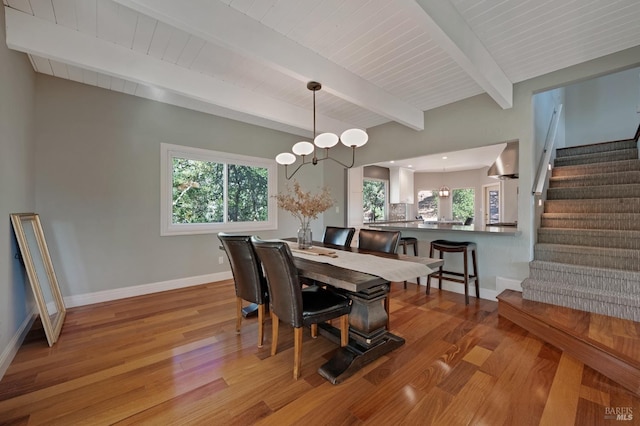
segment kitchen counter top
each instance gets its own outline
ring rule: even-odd
[[[408,220],[404,219],[406,220],[382,220],[370,222],[364,222],[365,225],[370,226],[368,225],[387,224],[395,224],[412,223],[416,224],[419,223],[423,223],[423,220],[419,219]]]
[[[520,231],[516,227],[510,226],[476,225],[457,225],[435,224],[413,223],[369,223],[365,225],[369,227],[394,230],[417,231],[423,231],[428,232],[432,231],[483,234],[511,236],[515,236],[520,235]]]

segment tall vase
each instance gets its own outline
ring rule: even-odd
[[[311,229],[309,225],[305,226],[301,226],[298,230],[297,239],[298,249],[308,249],[312,247],[312,234]]]

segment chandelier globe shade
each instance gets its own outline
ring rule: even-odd
[[[288,165],[293,164],[296,160],[296,158],[294,154],[290,153],[281,153],[277,155],[275,159],[278,164],[284,165]]]
[[[337,135],[333,133],[323,133],[315,137],[314,142],[315,145],[320,148],[330,148],[334,146],[338,143],[339,139]]]
[[[354,128],[344,131],[341,135],[340,140],[345,146],[350,147],[360,147],[364,145],[368,142],[368,135],[364,130]]]
[[[340,137],[333,133],[326,133],[316,134],[316,92],[322,88],[320,83],[314,81],[307,83],[307,88],[313,92],[313,143],[305,141],[298,142],[292,146],[292,153],[280,153],[275,158],[277,163],[285,166],[285,175],[287,179],[291,179],[301,167],[307,164],[315,165],[324,160],[331,160],[341,165],[346,168],[351,168],[355,163],[355,149],[361,147],[366,144],[368,140],[368,134],[364,130],[356,128],[345,130]],[[352,150],[351,162],[348,164],[330,156],[329,152],[330,148],[335,147],[339,141]],[[287,166],[294,164],[297,160],[297,156],[301,157],[301,162],[295,170],[289,175]],[[318,149],[324,151],[324,157],[319,157],[317,153]],[[307,157],[313,154],[312,158],[309,161]]]
[[[293,154],[301,156],[308,155],[314,152],[315,149],[313,144],[304,140],[293,145],[292,150]]]

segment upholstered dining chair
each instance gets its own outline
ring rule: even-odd
[[[242,308],[243,300],[258,305],[258,347],[262,348],[264,337],[264,321],[265,307],[268,300],[268,289],[266,278],[263,273],[261,264],[251,242],[251,236],[245,235],[233,235],[225,233],[219,233],[218,236],[228,257],[234,279],[236,298],[236,331],[240,333],[242,318]]]
[[[313,338],[317,336],[317,324],[335,318],[340,318],[341,346],[346,346],[348,342],[348,318],[350,310],[350,302],[347,297],[319,287],[314,287],[303,290],[300,285],[299,277],[288,243],[280,241],[264,241],[252,236],[252,242],[265,271],[270,297],[270,309],[272,321],[272,337],[271,356],[275,355],[277,351],[279,320],[285,322],[294,327],[294,361],[293,376],[295,380],[299,378],[301,366],[302,342],[302,326],[310,326]]]
[[[388,253],[396,253],[397,251],[400,239],[401,233],[400,231],[391,231],[368,229],[364,228],[359,231],[358,244],[359,249]],[[384,307],[388,315],[387,322],[387,328],[389,328],[389,307],[390,309],[389,295],[386,295],[384,302]]]
[[[364,228],[359,231],[358,246],[359,249],[388,253],[396,253],[399,244],[400,236],[400,231],[391,231],[368,229]]]
[[[355,228],[350,227],[346,228],[344,227],[326,226],[323,238],[323,243],[330,244],[338,246],[347,247],[351,246],[352,240],[355,233]]]

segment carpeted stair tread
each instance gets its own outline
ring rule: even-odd
[[[619,161],[629,159],[638,159],[638,152],[637,147],[633,149],[628,149],[612,151],[604,153],[600,153],[582,154],[556,158],[554,161],[554,166],[558,167],[568,165],[589,164],[602,162],[615,161]]]
[[[524,299],[548,303],[620,318],[628,319],[634,321],[640,321],[640,295],[630,295],[613,291],[588,288],[563,282],[549,282],[526,278],[522,284]]]
[[[640,170],[637,171],[626,171],[615,173],[606,173],[566,176],[551,177],[549,180],[549,188],[572,187],[599,186],[607,185],[640,184]]]
[[[636,141],[633,139],[625,139],[616,141],[606,142],[561,148],[556,149],[556,157],[565,157],[583,154],[608,152],[612,151],[636,148]]]
[[[561,188],[549,188],[547,192],[547,199],[551,200],[568,199],[591,199],[614,198],[640,198],[640,184],[624,184],[620,185],[601,185]]]
[[[557,244],[609,248],[619,248],[636,250],[640,250],[640,230],[625,230],[570,228],[540,228],[538,231],[538,243],[545,244]]]
[[[539,243],[534,246],[534,258],[537,260],[555,262],[566,264],[589,266],[626,270],[640,271],[640,250],[617,248],[593,247],[588,246],[557,244]]]
[[[623,171],[633,171],[640,170],[640,159],[634,159],[618,161],[604,161],[595,163],[566,166],[555,166],[552,170],[552,177],[576,175],[582,175],[596,173],[604,174],[605,173],[617,173]]]
[[[640,294],[640,272],[631,270],[622,270],[590,266],[566,264],[554,262],[538,260],[534,260],[529,263],[530,271],[530,277],[537,280],[555,282],[561,282],[603,290],[616,291],[632,294]]]
[[[583,199],[569,199],[547,200],[544,205],[544,209],[546,213],[640,213],[640,196],[633,198],[619,198],[597,199],[581,200]]]
[[[640,230],[640,214],[636,213],[542,213],[541,227],[554,228],[572,228],[597,229]]]

